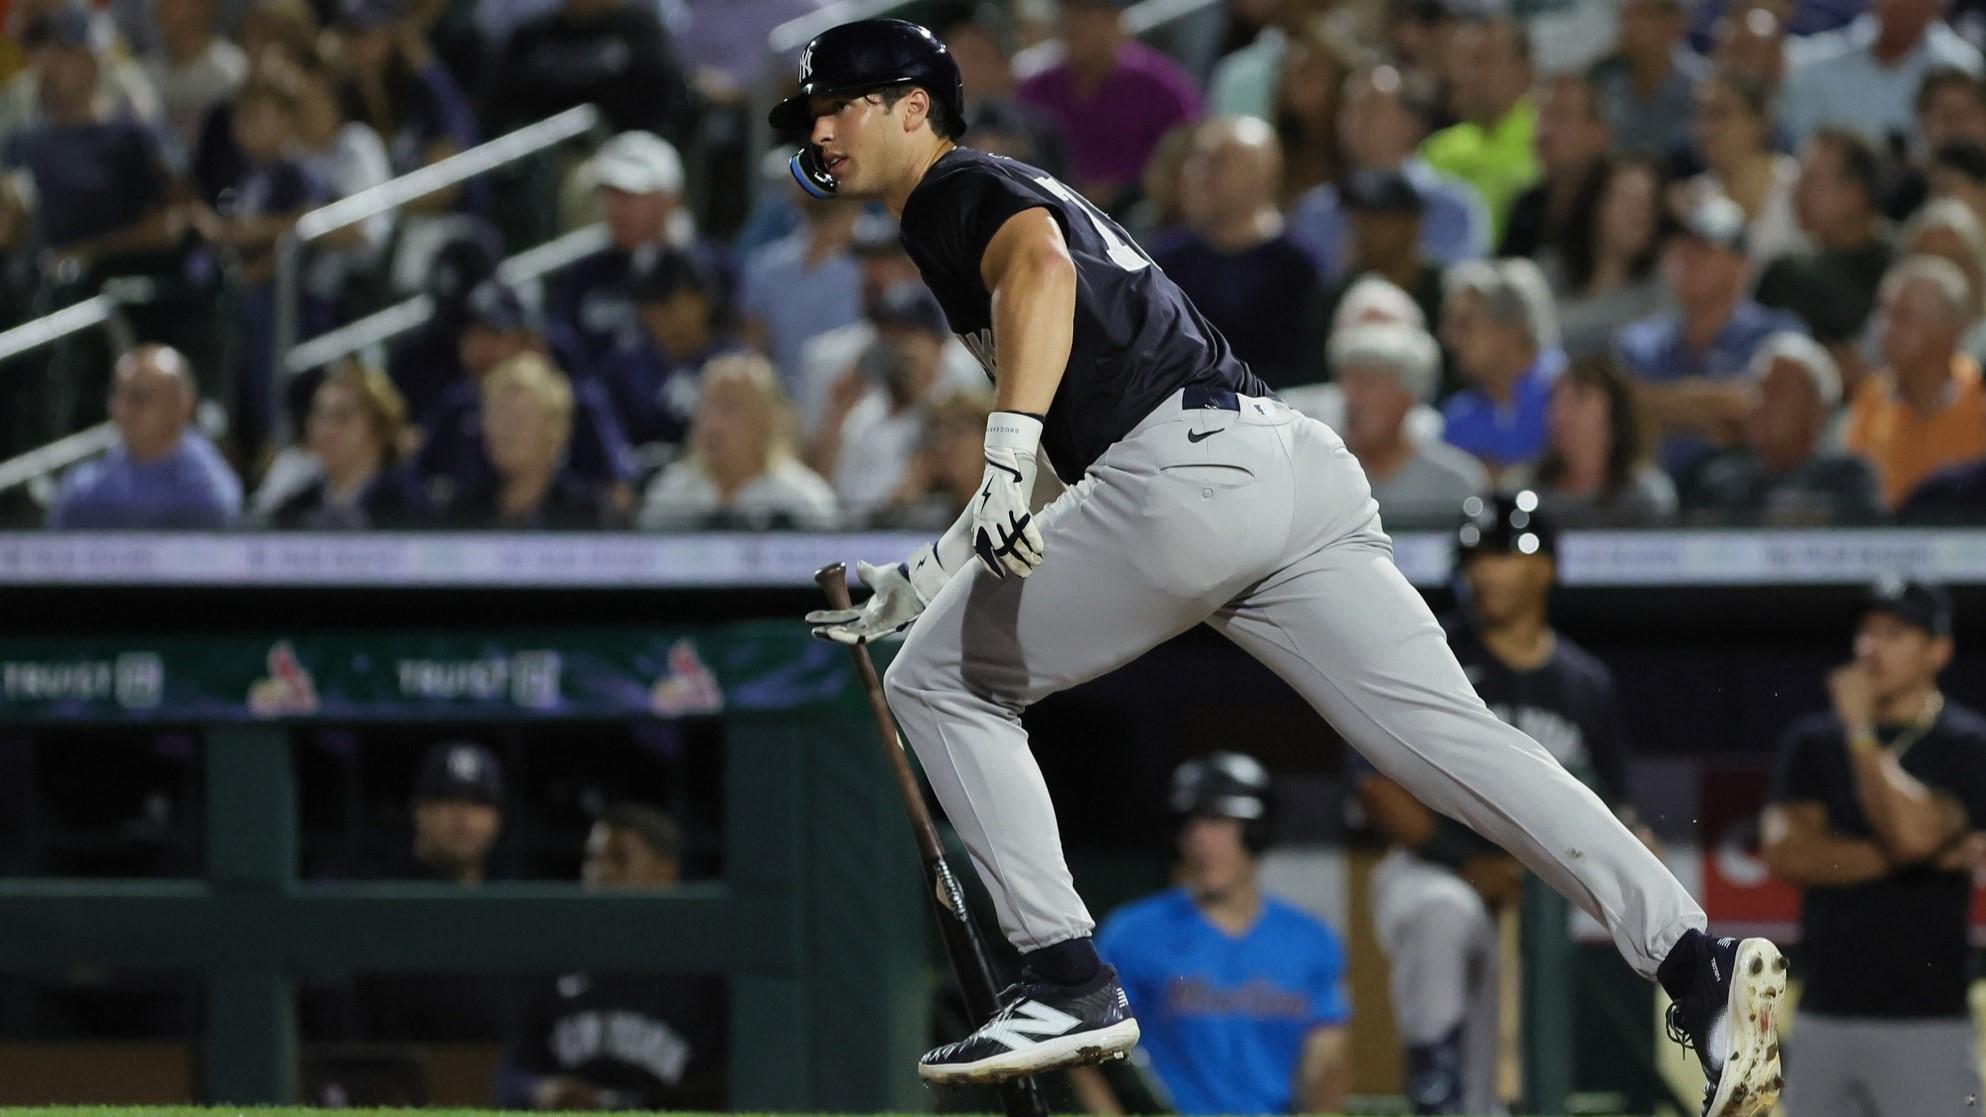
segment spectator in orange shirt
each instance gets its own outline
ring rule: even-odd
[[[1883,371],[1862,384],[1852,405],[1846,437],[1847,446],[1873,463],[1881,480],[1885,504],[1892,509],[1925,478],[1940,468],[1986,456],[1986,391],[1982,391],[1980,366],[1957,348],[1974,315],[1967,279],[1957,267],[1942,258],[1914,254],[1891,268],[1880,290]]]

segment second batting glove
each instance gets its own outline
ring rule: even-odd
[[[948,579],[933,544],[925,544],[904,563],[878,566],[863,562],[856,564],[859,578],[873,593],[861,606],[843,610],[815,610],[805,616],[815,637],[844,645],[862,645],[908,629]]]
[[[1042,424],[1038,417],[1018,412],[996,411],[988,417],[984,452],[986,466],[979,491],[971,504],[971,540],[977,557],[994,575],[1027,577],[1043,558],[1043,538],[1028,504],[1033,489]]]

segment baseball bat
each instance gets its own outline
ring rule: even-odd
[[[882,744],[907,811],[937,912],[943,940],[975,1027],[989,1019],[1000,1008],[985,946],[968,912],[962,888],[946,861],[942,843],[885,697],[879,677],[864,645],[848,648],[876,721]],[[998,1087],[1006,1117],[1047,1117],[1048,1109],[1038,1083],[1032,1076],[1008,1080]],[[815,580],[834,609],[852,608],[844,564],[835,562],[816,571]]]

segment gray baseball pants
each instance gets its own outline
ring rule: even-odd
[[[1375,932],[1390,964],[1389,988],[1396,1024],[1403,1048],[1432,1044],[1461,1028],[1460,1113],[1483,1115],[1503,1112],[1497,1093],[1497,1068],[1500,1015],[1499,942],[1497,920],[1475,889],[1450,870],[1397,848],[1384,855],[1370,879]]]
[[[1274,670],[1382,772],[1434,809],[1460,820],[1509,852],[1608,928],[1629,965],[1648,978],[1685,930],[1705,927],[1705,915],[1680,884],[1596,797],[1531,738],[1494,718],[1466,680],[1429,608],[1396,567],[1363,471],[1334,431],[1273,399],[1240,398],[1229,406],[1184,407],[1177,393],[1099,457],[1084,477],[1041,512],[1046,557],[1028,579],[996,577],[974,562],[952,579],[917,621],[885,678],[890,705],[990,890],[1004,934],[1024,952],[1091,933],[1094,925],[1066,866],[1051,798],[1021,725],[1020,712],[1040,699],[1111,671],[1196,624],[1206,623]]]
[[[1974,1025],[1970,1019],[1888,1020],[1820,1016],[1801,1012],[1787,1037],[1786,1082],[1782,1106],[1785,1117],[1957,1117],[1979,1113],[1979,1056]]]

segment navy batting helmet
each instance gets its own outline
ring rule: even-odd
[[[1271,840],[1272,817],[1269,775],[1256,759],[1241,753],[1223,751],[1185,762],[1173,774],[1169,805],[1180,820],[1203,815],[1236,819],[1243,823],[1243,841],[1250,850],[1260,854]]]
[[[1471,496],[1464,502],[1462,519],[1455,536],[1457,566],[1469,556],[1480,553],[1496,553],[1556,556],[1557,534],[1548,517],[1540,512],[1537,494],[1525,489],[1517,493],[1486,498]]]
[[[858,94],[891,87],[914,85],[923,88],[944,111],[939,122],[946,137],[956,139],[965,128],[963,84],[958,66],[943,43],[923,26],[903,20],[873,19],[848,23],[831,29],[811,40],[802,57],[796,92],[773,107],[767,119],[774,129],[787,134],[805,134],[813,124],[810,97],[829,94]],[[833,197],[838,187],[812,142],[805,142],[789,164],[795,178],[809,194],[821,198]]]

